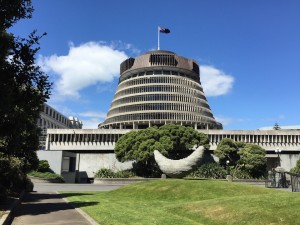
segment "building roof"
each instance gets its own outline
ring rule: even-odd
[[[199,65],[195,60],[186,58],[182,56],[180,56],[173,52],[164,50],[157,50],[153,51],[150,51],[138,56],[135,58],[130,58],[121,63],[120,69],[120,73],[121,75],[126,72],[142,68],[151,67],[172,67],[179,68],[187,70],[192,71],[199,75]]]
[[[280,126],[278,127],[282,130],[300,130],[300,125],[291,125],[287,126]],[[274,126],[271,126],[267,127],[263,127],[257,129],[259,130],[274,130]]]

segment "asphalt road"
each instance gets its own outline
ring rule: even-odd
[[[110,185],[90,184],[79,184],[59,183],[34,183],[34,191],[43,193],[52,192],[61,192],[70,191],[74,192],[95,191],[109,191],[117,189],[123,186],[124,185]]]

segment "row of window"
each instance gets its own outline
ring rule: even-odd
[[[64,116],[57,112],[53,109],[49,107],[46,105],[44,105],[44,107],[43,112],[49,116],[55,119],[61,123],[66,124],[64,125],[68,125],[69,121],[68,118],[64,117]]]
[[[211,135],[210,138],[210,142],[214,143],[218,143],[219,142],[224,138],[229,138],[234,140],[235,141],[247,142],[254,143],[299,143],[300,141],[300,136],[298,135],[236,135],[227,134],[223,135]]]
[[[206,100],[205,96],[204,96],[203,92],[183,86],[167,85],[151,85],[148,86],[141,86],[129,88],[116,93],[114,99],[128,95],[135,94],[143,93],[148,92],[161,92],[166,93],[175,92],[180,93],[183,95],[192,95],[192,97],[196,97]]]
[[[186,79],[184,79],[172,76],[168,76],[164,77],[160,76],[154,76],[152,77],[144,77],[127,81],[119,85],[117,91],[119,91],[124,88],[136,85],[151,84],[149,83],[175,84],[184,85],[190,88],[196,89],[203,92],[203,90],[199,83]]]
[[[210,109],[208,102],[202,99],[183,95],[179,94],[142,94],[144,95],[129,96],[112,101],[111,108],[113,108],[122,104],[132,103],[136,102],[155,101],[168,101],[179,102],[192,103],[200,106],[207,109]]]
[[[123,135],[119,134],[113,134],[115,135],[109,134],[50,134],[49,137],[49,141],[52,142],[115,142]]]
[[[189,104],[175,103],[149,103],[147,104],[141,104],[129,105],[116,108],[110,110],[107,115],[108,118],[116,114],[123,113],[139,111],[156,111],[160,110],[177,111],[187,112],[198,113],[202,115],[204,115],[208,117],[213,117],[212,113],[206,109],[204,109],[201,107]]]
[[[173,75],[188,78],[193,80],[197,82],[199,82],[199,75],[192,73],[184,73],[176,71],[170,70],[153,70],[155,71],[151,71],[141,72],[136,74],[132,74],[128,73],[122,75],[119,80],[119,84],[125,81],[126,80],[137,77],[147,76],[156,75]]]
[[[40,118],[38,123],[39,127],[44,128],[51,128],[56,129],[61,128],[65,128],[64,126],[55,124],[56,123],[52,123],[51,121],[41,118]],[[66,125],[66,126],[70,126],[70,121],[66,121],[69,123],[67,124]]]
[[[151,113],[141,113],[133,114],[121,115],[106,119],[105,124],[118,122],[133,121],[158,120],[164,120],[181,121],[202,122],[214,122],[216,121],[212,118],[206,117],[202,115],[197,114],[172,112],[155,112]]]
[[[220,142],[224,138],[230,138],[236,141],[239,141],[251,143],[270,143],[268,142],[275,143],[300,143],[300,135],[234,135],[226,134],[222,135],[208,134],[211,143]],[[120,134],[49,134],[49,142],[116,142],[122,135]]]

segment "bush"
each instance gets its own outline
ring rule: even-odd
[[[115,178],[115,173],[110,169],[103,168],[103,169],[98,170],[94,176],[98,178]]]
[[[300,173],[300,158],[299,158],[296,163],[296,166],[290,170],[290,172],[295,173]]]
[[[39,163],[37,171],[40,172],[50,172],[50,166],[47,160],[40,160]]]
[[[130,170],[126,170],[114,172],[114,171],[110,169],[103,168],[99,170],[98,170],[95,175],[95,178],[128,178],[133,177],[136,175]]]
[[[226,170],[221,166],[217,163],[207,163],[202,165],[189,174],[188,177],[197,178],[203,178],[220,179],[224,179],[226,176]]]
[[[233,178],[238,179],[253,179],[253,178],[250,174],[249,172],[242,170],[233,170],[232,169],[231,174],[233,177]]]
[[[26,178],[26,174],[22,171],[23,164],[21,160],[15,157],[9,156],[7,156],[2,153],[0,153],[0,178],[2,189],[6,189],[7,193],[12,195],[15,194],[19,193],[24,187],[25,182]]]
[[[117,171],[115,174],[116,178],[128,178],[137,176],[135,174],[135,173],[130,170],[123,170],[121,171]]]

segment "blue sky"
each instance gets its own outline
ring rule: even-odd
[[[300,106],[299,102],[300,92],[300,1],[260,0],[205,0],[158,0],[146,1],[130,0],[126,1],[118,0],[103,1],[97,0],[84,1],[80,0],[45,0],[41,1],[33,0],[34,11],[32,19],[19,21],[11,30],[15,35],[26,36],[35,28],[41,35],[44,31],[48,33],[40,42],[41,46],[37,62],[49,75],[54,84],[49,104],[67,116],[74,115],[84,122],[84,128],[96,128],[98,123],[103,121],[108,110],[117,86],[120,62],[128,57],[132,57],[157,48],[157,26],[169,28],[172,33],[161,36],[161,49],[173,51],[180,55],[197,60],[200,64],[201,80],[211,108],[216,119],[224,124],[224,129],[255,129],[266,126],[273,126],[276,121],[282,126],[300,124]]]

